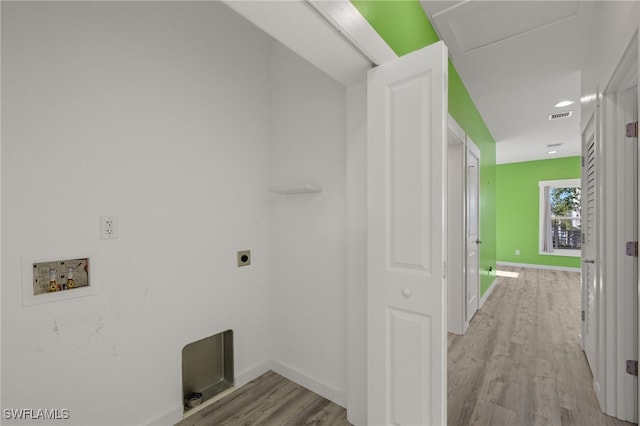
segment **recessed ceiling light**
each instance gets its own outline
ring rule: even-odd
[[[547,152],[549,153],[547,154],[555,154],[559,152],[556,150],[552,150]]]
[[[559,108],[568,106],[573,104],[575,102],[568,100],[563,100],[565,101],[561,101],[555,104],[554,107]]]

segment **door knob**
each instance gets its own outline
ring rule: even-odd
[[[481,240],[477,239],[475,241],[476,244],[480,244],[483,242]]]
[[[592,259],[583,259],[584,264],[585,263],[593,264],[596,262]]]
[[[410,288],[404,288],[402,291],[403,296],[408,297],[406,298],[410,297],[412,293]]]

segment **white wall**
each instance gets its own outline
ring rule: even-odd
[[[348,378],[347,391],[347,413],[349,422],[356,426],[367,425],[367,121],[366,117],[367,105],[367,85],[363,83],[348,88],[347,93],[347,227],[349,231],[347,235],[347,256],[348,260],[347,273],[348,280],[347,299],[347,324],[348,328],[347,359]]]
[[[185,344],[230,328],[234,328],[235,366],[240,384],[267,368],[270,355],[270,266],[268,186],[269,164],[269,38],[217,2],[16,2],[2,5],[2,408],[68,408],[72,418],[64,424],[143,424],[159,418],[170,424],[181,414],[181,350]],[[301,274],[292,276],[294,289],[276,287],[274,291],[293,302],[299,295],[302,308],[283,304],[286,332],[305,334],[306,340],[293,344],[280,335],[283,346],[295,352],[291,364],[342,388],[345,374],[338,352],[344,348],[342,283],[344,267],[332,268],[343,261],[343,162],[339,154],[343,141],[313,128],[296,138],[307,146],[320,145],[319,151],[299,151],[310,160],[300,167],[325,184],[326,192],[316,199],[284,199],[283,214],[302,213],[292,225],[302,233],[289,233],[291,250],[277,252],[275,278],[283,273],[282,266],[292,252]],[[22,305],[21,256],[62,255],[70,250],[90,251],[98,295],[26,307]],[[120,222],[119,240],[99,240],[98,225],[100,215],[118,215]],[[316,77],[314,97],[329,91],[333,99],[341,99],[340,89]],[[252,249],[252,267],[236,268],[236,250]],[[301,252],[308,237],[322,242],[306,257]],[[335,134],[344,134],[343,111],[335,110]],[[291,315],[305,315],[305,322],[292,321]],[[293,362],[300,357],[311,357],[309,363]]]
[[[271,105],[271,172],[270,181],[272,185],[311,183],[322,185],[324,192],[298,195],[271,194],[271,222],[272,297],[273,303],[272,324],[273,369],[343,406],[346,398],[346,196],[345,181],[346,167],[345,88],[275,41],[271,47]]]

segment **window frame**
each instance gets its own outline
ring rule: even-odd
[[[544,187],[563,188],[577,187],[581,188],[581,178],[573,178],[571,179],[565,179],[541,181],[538,182],[539,190],[539,230],[538,234],[539,246],[539,255],[548,256],[581,257],[581,250],[571,249],[554,250],[553,252],[544,252],[544,237],[543,233],[544,227],[544,216],[545,194]],[[580,215],[580,222],[582,218]]]

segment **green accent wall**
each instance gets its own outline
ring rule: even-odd
[[[497,183],[497,261],[527,264],[580,268],[580,258],[576,257],[545,255],[539,255],[539,181],[564,179],[581,178],[581,156],[506,164],[499,164],[496,169]],[[520,255],[515,254],[516,249],[520,250]]]
[[[480,179],[480,206],[481,212],[480,237],[483,242],[480,253],[481,295],[485,292],[495,278],[496,250],[496,168],[495,142],[471,98],[453,64],[449,60],[449,112],[479,148],[481,152]],[[378,1],[351,0],[353,4],[396,54],[400,56],[439,41],[438,37],[420,4],[417,0]]]

